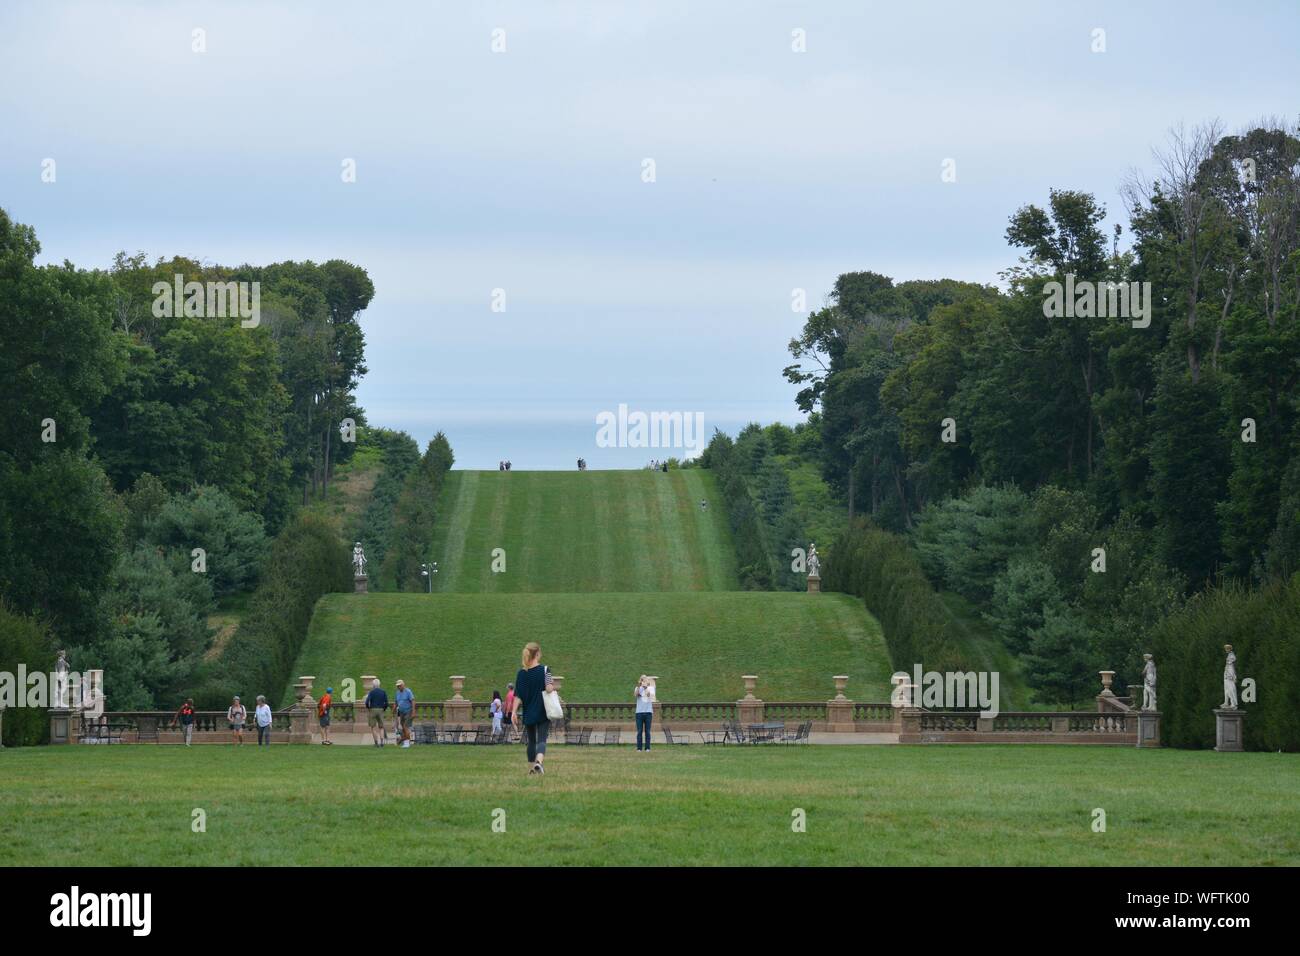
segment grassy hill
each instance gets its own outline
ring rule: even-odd
[[[570,472],[454,471],[449,474],[440,502],[438,527],[431,552],[440,569],[432,589],[445,592],[584,592],[721,591],[738,589],[734,550],[721,497],[710,472],[692,469],[664,474],[647,470]],[[492,572],[493,549],[505,549],[505,572]]]
[[[888,660],[879,626],[854,597],[837,594],[810,595],[786,592],[656,593],[527,594],[412,594],[326,595],[319,603],[295,674],[316,674],[318,688],[373,672],[390,687],[402,677],[421,700],[450,697],[449,675],[466,674],[465,696],[484,701],[516,675],[522,645],[530,639],[541,642],[545,663],[565,678],[564,695],[575,702],[625,700],[640,673],[658,674],[660,698],[666,701],[736,700],[743,694],[741,674],[759,674],[759,696],[769,700],[824,700],[833,695],[832,674],[850,674],[849,695],[858,700],[888,700]]]

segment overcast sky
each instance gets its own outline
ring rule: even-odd
[[[1298,113],[1300,5],[1279,3],[750,3],[378,2],[70,3],[3,0],[0,16],[0,207],[37,229],[45,261],[104,268],[119,249],[227,263],[344,258],[368,269],[378,293],[363,318],[370,371],[359,392],[372,423],[407,429],[423,444],[438,427],[449,433],[460,467],[568,467],[582,454],[596,467],[637,464],[659,452],[595,448],[595,415],[625,402],[634,409],[703,412],[707,429],[798,417],[780,371],[805,315],[791,311],[791,290],[802,287],[815,308],[841,272],[869,268],[901,279],[950,277],[991,283],[1017,256],[1002,239],[1007,217],[1024,202],[1044,203],[1050,186],[1092,190],[1120,217],[1116,188],[1129,167],[1144,167],[1172,124],[1219,118],[1232,130],[1262,116]],[[56,182],[41,182],[42,160],[56,160]],[[341,181],[343,160],[356,160],[356,182]],[[491,311],[493,289],[505,289],[505,312]],[[956,182],[941,181],[943,160],[955,161]],[[805,30],[806,52],[793,52],[793,30]],[[644,159],[655,160],[655,182],[643,182]],[[193,52],[195,29],[203,29],[207,52]],[[1095,29],[1104,29],[1105,53],[1093,52]],[[505,52],[493,52],[494,30],[504,31]]]

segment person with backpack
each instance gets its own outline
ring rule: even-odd
[[[388,704],[388,698],[386,692],[382,689],[380,680],[376,678],[364,700],[364,705],[367,710],[369,724],[375,746],[383,747],[383,736],[385,732],[384,719]]]
[[[518,728],[522,719],[526,742],[526,756],[530,766],[529,774],[544,774],[543,764],[549,732],[549,720],[543,695],[554,690],[548,669],[541,664],[541,650],[538,643],[530,642],[523,647],[521,667],[514,682],[516,691],[511,718],[514,726]]]
[[[194,721],[195,711],[192,698],[187,698],[184,703],[178,711],[176,715],[184,731],[184,743],[188,748],[191,744]]]
[[[318,720],[321,731],[323,745],[332,745],[330,734],[332,699],[333,688],[329,686],[318,702]]]
[[[243,742],[243,730],[246,719],[246,710],[242,704],[239,696],[234,696],[232,703],[227,712],[227,717],[232,733],[232,742],[242,746]]]

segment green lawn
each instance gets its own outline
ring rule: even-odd
[[[433,590],[451,592],[608,592],[733,590],[739,587],[732,541],[721,497],[711,473],[697,469],[664,473],[647,471],[530,472],[450,471],[440,499],[437,528],[431,552],[440,567]],[[492,572],[493,550],[505,551],[505,572]],[[708,499],[709,509],[700,509],[700,500]]]
[[[880,747],[716,748],[697,745],[638,754],[630,748],[552,746],[545,778],[528,777],[519,747],[417,747],[406,751],[363,747],[202,747],[38,748],[0,751],[0,865],[345,865],[363,861],[381,864],[844,865],[1297,865],[1300,853],[1300,756],[1074,747]],[[1106,811],[1106,833],[1092,832],[1093,808]],[[791,832],[792,812],[806,811],[806,833]],[[194,809],[206,812],[206,833],[190,830]],[[506,833],[491,831],[495,809],[505,810]]]
[[[565,679],[564,696],[575,701],[618,701],[628,699],[640,673],[657,674],[661,701],[733,701],[743,694],[742,674],[759,674],[759,696],[771,700],[826,700],[833,695],[833,674],[850,674],[849,694],[859,700],[888,700],[889,661],[879,626],[855,598],[837,593],[681,592],[621,594],[403,594],[327,595],[318,603],[304,649],[292,674],[315,674],[318,688],[364,674],[378,674],[388,687],[402,677],[420,699],[440,700],[450,696],[449,674],[466,675],[465,696],[486,701],[516,675],[524,642],[535,639],[542,645],[544,662]]]

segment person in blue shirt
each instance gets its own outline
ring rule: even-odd
[[[384,716],[388,706],[388,698],[386,692],[382,689],[380,680],[376,678],[364,700],[364,705],[367,710],[368,720],[375,746],[383,747]]]
[[[518,728],[522,717],[527,746],[526,754],[530,767],[529,774],[544,774],[543,764],[549,730],[549,723],[542,694],[554,688],[548,671],[541,663],[541,648],[536,642],[528,642],[522,651],[522,667],[518,672],[514,683],[515,695],[511,717],[513,725]]]
[[[400,679],[396,683],[395,706],[400,738],[399,746],[403,748],[409,748],[411,744],[411,723],[413,716],[414,694]]]

